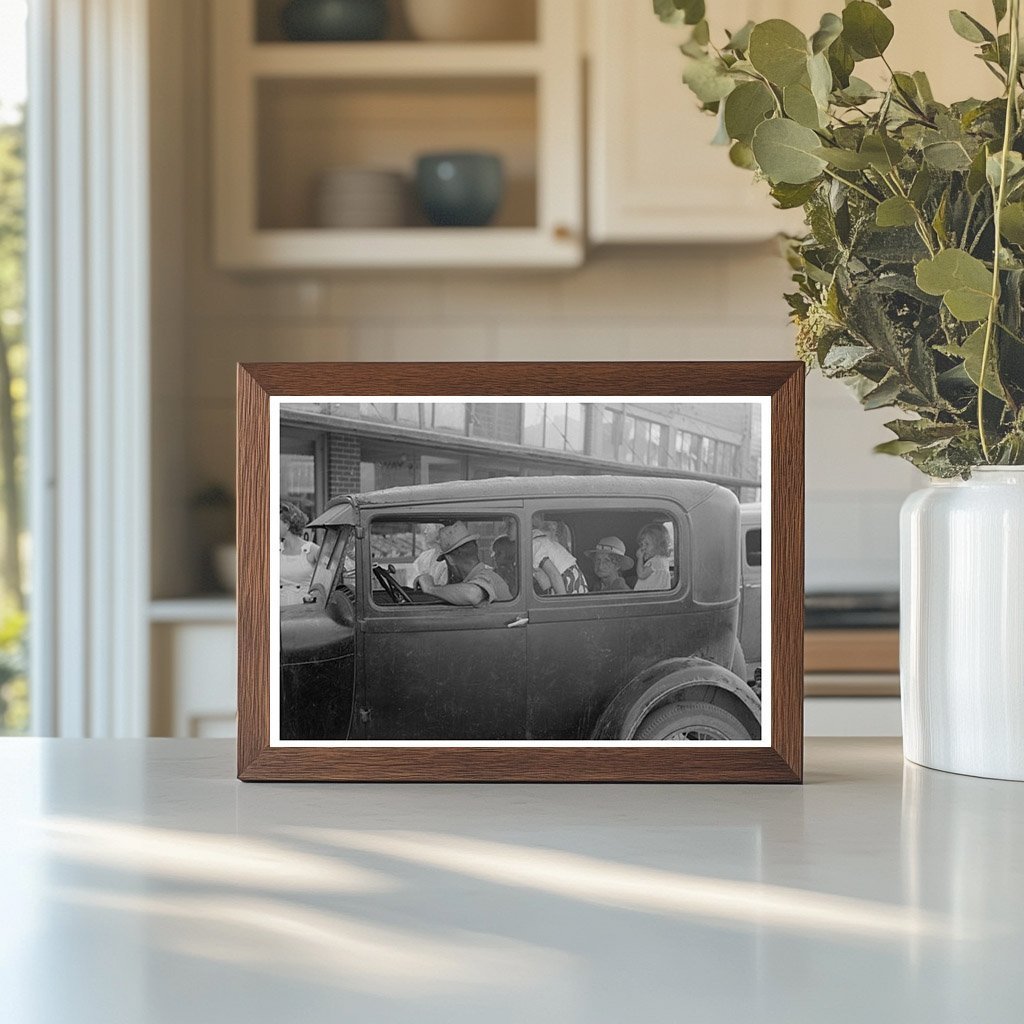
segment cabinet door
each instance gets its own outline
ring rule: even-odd
[[[695,99],[680,79],[685,62],[678,49],[690,30],[686,27],[662,25],[646,0],[590,0],[590,71],[589,228],[593,242],[693,242],[768,238],[781,231],[799,230],[803,221],[798,212],[775,211],[764,183],[755,183],[750,173],[730,164],[727,148],[709,144],[716,131],[715,120],[699,111]],[[807,32],[827,5],[819,0],[731,0],[727,3],[708,3],[713,35],[719,39],[724,28],[737,29],[749,19],[789,17]]]
[[[590,30],[590,84],[589,203],[590,235],[593,242],[691,242],[766,238],[780,231],[800,231],[803,222],[799,211],[775,211],[763,184],[729,162],[726,148],[709,145],[716,129],[715,120],[699,112],[695,100],[680,80],[684,62],[677,48],[690,31],[684,26],[665,26],[658,21],[648,0],[587,0]],[[943,101],[998,95],[998,83],[973,55],[974,47],[954,34],[945,7],[929,0],[902,0],[886,11],[897,31],[887,57],[897,69],[928,71],[936,97]],[[714,38],[720,38],[724,28],[736,29],[749,19],[786,18],[810,35],[824,10],[841,11],[843,4],[817,0],[709,0],[708,13]],[[957,5],[989,25],[993,19],[990,0],[965,0]],[[888,78],[881,61],[860,63],[857,74],[879,85]]]

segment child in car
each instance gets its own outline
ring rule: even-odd
[[[601,592],[630,591],[629,587],[621,573],[633,567],[634,560],[626,555],[625,543],[617,537],[611,536],[600,539],[595,548],[585,553],[593,560],[594,570],[600,582]]]
[[[650,523],[641,529],[638,536],[638,549],[636,554],[637,580],[634,591],[647,591],[670,590],[672,586],[670,553],[671,539],[668,529],[661,523]]]

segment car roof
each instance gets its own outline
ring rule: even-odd
[[[498,500],[512,498],[538,498],[549,499],[591,497],[626,498],[638,497],[672,499],[688,511],[722,488],[709,481],[664,477],[616,476],[610,475],[576,476],[555,476],[503,477],[471,481],[455,481],[433,484],[394,487],[351,496],[347,500],[357,507],[377,507],[419,505],[447,502]]]

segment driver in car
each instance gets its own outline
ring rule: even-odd
[[[450,576],[461,581],[442,585],[437,584],[429,573],[423,573],[416,577],[414,586],[448,604],[462,606],[478,606],[493,602],[509,601],[513,598],[507,584],[496,571],[481,560],[478,543],[479,535],[470,533],[465,523],[457,521],[441,530],[438,537],[440,551],[436,560],[444,560],[448,564]]]

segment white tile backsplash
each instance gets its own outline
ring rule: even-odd
[[[787,286],[786,266],[770,249],[715,246],[688,250],[669,248],[600,253],[593,262],[571,273],[521,273],[391,272],[295,278],[232,279],[209,268],[190,270],[186,324],[190,370],[187,379],[189,461],[198,486],[212,479],[229,480],[233,461],[234,362],[252,360],[534,360],[793,359],[793,335],[780,294]],[[812,589],[896,587],[898,574],[898,509],[905,495],[919,483],[915,470],[896,459],[873,455],[871,447],[885,438],[886,411],[866,415],[843,385],[811,375],[807,382],[807,584]]]

